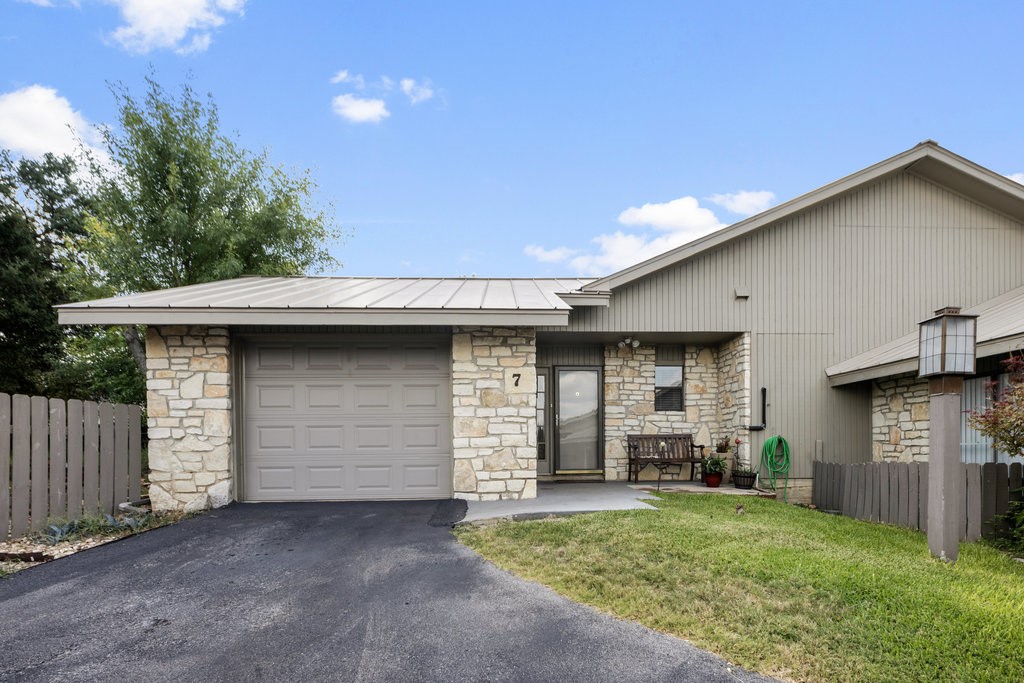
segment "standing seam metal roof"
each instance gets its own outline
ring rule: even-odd
[[[348,309],[571,310],[570,306],[557,296],[578,291],[592,280],[580,279],[389,278],[331,277],[245,277],[236,279],[62,305],[61,309],[98,308],[175,308]]]

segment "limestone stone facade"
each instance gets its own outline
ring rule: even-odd
[[[752,398],[751,381],[751,336],[745,333],[724,342],[718,349],[718,373],[719,407],[720,413],[719,432],[715,440],[740,438],[741,442],[738,448],[733,447],[733,454],[737,464],[750,466],[751,460],[749,433],[744,434],[740,427],[752,424],[751,405]]]
[[[749,457],[749,445],[739,427],[750,423],[750,346],[749,335],[741,335],[717,347],[685,345],[683,356],[684,378],[684,402],[682,411],[654,411],[656,346],[619,349],[617,345],[606,345],[604,352],[604,402],[605,480],[624,480],[628,478],[627,434],[692,433],[696,443],[707,446],[706,452],[712,452],[716,440],[742,438],[740,457]],[[657,474],[653,468],[646,468],[640,478],[656,478]],[[684,467],[683,478],[689,478],[689,470]]]
[[[874,383],[872,389],[872,456],[874,461],[897,461],[902,462],[927,461],[929,456],[930,400],[927,380],[919,378],[914,374],[906,374]]]
[[[148,328],[146,342],[147,368],[147,400],[150,477],[150,498],[154,511],[194,511],[226,505],[231,499],[232,400],[230,378],[230,350],[228,330],[223,327],[191,326],[165,326]]]
[[[536,354],[536,337],[534,328],[461,327],[453,330],[452,349],[453,440],[454,467],[453,476],[454,497],[469,500],[487,500],[533,498],[537,496]]]

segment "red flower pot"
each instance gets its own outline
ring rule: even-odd
[[[723,473],[703,473],[703,481],[707,487],[716,488],[721,485],[723,477]]]

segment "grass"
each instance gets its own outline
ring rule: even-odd
[[[462,527],[456,532],[461,541],[504,569],[547,585],[571,599],[688,640],[742,666],[770,675],[798,681],[1024,681],[1024,565],[983,544],[962,544],[959,562],[951,566],[930,558],[924,534],[830,515],[765,499],[745,498],[745,514],[736,514],[737,499],[727,496],[666,494],[657,504],[661,513],[633,511],[599,513],[549,521],[505,522],[489,527]]]

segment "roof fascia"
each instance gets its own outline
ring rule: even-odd
[[[250,308],[240,309],[190,308],[62,307],[58,309],[59,322],[64,325],[95,324],[119,325],[138,324],[172,325],[181,324],[232,325],[252,324],[275,325],[496,325],[519,326],[567,326],[570,310],[456,310],[416,311],[397,309],[364,310],[286,309],[268,309]]]

